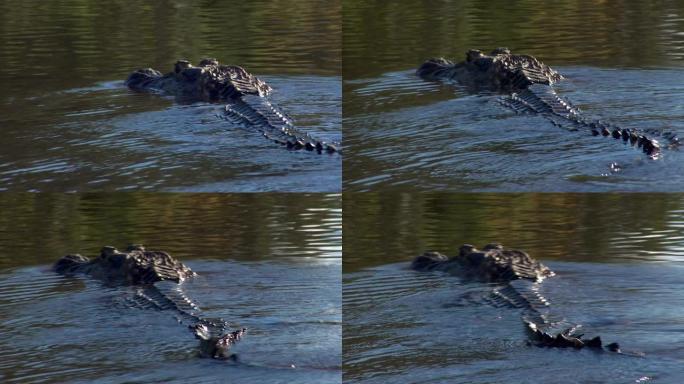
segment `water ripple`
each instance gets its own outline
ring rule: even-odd
[[[514,114],[494,102],[494,96],[481,95],[477,96],[461,95],[455,87],[448,95],[441,89],[415,87],[411,96],[406,98],[406,88],[412,89],[417,77],[401,73],[372,80],[356,81],[352,85],[349,117],[345,117],[345,125],[348,129],[344,140],[351,152],[345,171],[345,188],[350,191],[365,191],[374,188],[403,186],[415,190],[436,189],[490,191],[601,191],[609,190],[652,191],[681,190],[680,165],[681,151],[665,150],[663,160],[650,161],[638,150],[611,139],[593,137],[587,132],[569,132],[553,126],[546,120],[537,116],[522,116]],[[677,79],[683,76],[680,70],[601,70],[593,68],[560,68],[569,79],[559,86],[559,91],[590,115],[628,127],[647,128],[683,133],[682,116],[676,96],[682,90]],[[403,79],[405,86],[396,86],[402,81],[385,81],[394,77]],[[614,171],[614,163],[619,164],[619,172]]]
[[[268,194],[148,194],[140,193],[110,194],[22,194],[4,193],[0,195],[1,210],[0,231],[0,347],[4,352],[0,367],[2,382],[118,382],[122,380],[153,382],[193,382],[222,381],[228,374],[238,382],[295,382],[308,383],[341,382],[341,339],[342,317],[341,300],[342,216],[340,195]],[[224,318],[232,327],[248,326],[248,336],[232,349],[240,358],[238,363],[197,359],[197,341],[174,312],[131,308],[129,303],[136,290],[129,286],[108,286],[84,276],[65,277],[52,272],[49,266],[63,254],[77,252],[92,257],[103,244],[124,245],[128,243],[144,243],[151,249],[163,249],[184,262],[199,275],[183,283],[180,289],[200,307],[207,318]]]

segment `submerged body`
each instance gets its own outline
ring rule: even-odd
[[[215,59],[208,58],[201,60],[197,67],[184,60],[177,61],[172,72],[164,74],[152,68],[140,69],[130,74],[125,83],[130,89],[145,91],[159,91],[176,97],[180,100],[191,102],[198,101],[226,103],[224,115],[229,120],[259,129],[264,136],[273,141],[294,150],[304,149],[312,151],[332,153],[339,152],[339,144],[320,141],[295,128],[291,119],[279,108],[270,102],[266,97],[273,91],[270,86],[241,67],[222,65]]]
[[[564,78],[559,73],[532,56],[512,54],[507,48],[497,48],[488,55],[478,50],[467,51],[465,62],[455,63],[443,58],[431,59],[422,64],[417,71],[417,75],[427,80],[456,81],[472,92],[488,91],[507,94],[508,96],[498,99],[502,104],[518,113],[530,113],[539,114],[549,119],[555,125],[573,130],[588,129],[594,137],[600,135],[617,139],[638,147],[651,158],[659,158],[661,151],[661,144],[651,136],[660,136],[665,140],[668,147],[675,147],[679,145],[679,141],[675,134],[670,132],[661,132],[650,129],[634,129],[624,128],[598,120],[591,120],[584,117],[579,109],[557,95],[552,85]]]
[[[501,283],[502,287],[495,290],[488,299],[493,305],[504,305],[523,309],[523,320],[534,344],[546,347],[562,347],[604,349],[599,335],[589,340],[575,333],[580,325],[572,325],[558,332],[550,331],[559,325],[549,321],[543,309],[550,304],[538,294],[538,284],[555,274],[549,268],[522,251],[511,249],[505,249],[501,244],[488,244],[481,251],[470,245],[466,244],[460,247],[458,255],[450,258],[438,252],[426,252],[413,260],[410,268],[420,271],[442,271],[477,280],[488,282]],[[619,346],[616,342],[604,346],[608,351],[619,352]],[[520,280],[522,284],[512,284]]]
[[[229,350],[234,343],[240,340],[246,330],[244,328],[228,333],[222,333],[228,325],[221,320],[217,321],[198,316],[199,309],[184,295],[180,300],[170,297],[157,287],[155,283],[169,281],[180,284],[185,280],[196,275],[191,269],[165,252],[145,250],[142,245],[130,245],[124,253],[109,245],[102,249],[99,257],[92,260],[79,254],[69,254],[58,260],[53,267],[56,272],[64,275],[85,274],[109,284],[122,285],[132,285],[140,288],[135,298],[145,306],[160,309],[172,309],[185,319],[193,323],[188,326],[200,341],[200,355],[204,357],[223,358],[231,357]]]

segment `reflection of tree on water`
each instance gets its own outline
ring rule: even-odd
[[[677,228],[673,226],[672,217],[682,205],[681,197],[656,194],[405,194],[395,195],[367,193],[346,195],[344,201],[345,272],[369,266],[407,260],[429,249],[452,254],[462,243],[483,244],[494,241],[524,249],[540,259],[603,261],[618,259],[625,261],[631,258],[649,259],[648,253],[666,251],[679,236]]]
[[[55,258],[73,250],[88,254],[97,252],[104,242],[110,244],[146,243],[153,247],[162,247],[180,258],[226,258],[245,260],[254,260],[275,255],[325,257],[322,245],[341,224],[340,197],[335,195],[273,194],[199,194],[177,193],[148,194],[142,193],[81,194],[0,194],[0,266],[33,265],[51,263]],[[309,230],[315,227],[326,229],[313,233]]]
[[[572,0],[557,4],[536,0],[528,0],[512,2],[503,0],[487,1],[463,0],[465,1],[427,2],[423,1],[401,2],[374,1],[370,2],[346,2],[344,8],[344,78],[368,78],[385,72],[413,68],[428,57],[443,56],[460,59],[468,48],[492,49],[498,46],[505,46],[537,56],[552,65],[588,64],[606,66],[626,66],[630,67],[680,65],[680,50],[671,48],[681,46],[682,37],[672,32],[684,30],[684,5],[680,2],[667,2],[656,7],[646,2],[624,2],[620,3]]]
[[[0,78],[9,89],[26,87],[28,82],[36,82],[38,87],[45,87],[45,82],[65,81],[71,84],[57,89],[67,89],[78,85],[78,79],[111,80],[116,77],[98,78],[104,74],[117,74],[122,80],[128,72],[141,66],[167,64],[181,57],[196,60],[202,57],[211,56],[243,66],[260,73],[294,73],[339,75],[341,57],[341,11],[339,1],[327,2],[305,0],[293,3],[280,0],[263,2],[231,2],[213,1],[184,6],[179,2],[162,1],[153,3],[107,2],[83,0],[60,3],[51,2],[30,6],[20,1],[11,0],[0,3],[0,49],[4,62]],[[16,76],[25,72],[39,72],[43,76]],[[84,81],[83,85],[90,85],[93,81]],[[34,58],[28,62],[24,59],[29,56]],[[31,65],[41,69],[31,70]]]

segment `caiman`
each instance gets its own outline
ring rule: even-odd
[[[139,69],[129,75],[125,83],[131,90],[158,91],[188,102],[201,101],[215,103],[225,103],[223,116],[228,120],[256,128],[265,137],[292,150],[303,150],[331,153],[340,152],[340,143],[328,143],[314,138],[310,135],[295,128],[292,119],[267,98],[273,89],[267,84],[241,67],[224,65],[219,64],[218,60],[211,58],[204,58],[196,67],[186,60],[180,60],[175,63],[173,71],[165,74],[151,68]]]
[[[450,258],[440,253],[429,251],[415,258],[411,265],[412,269],[420,271],[444,271],[470,279],[492,283],[499,283],[500,287],[494,290],[486,301],[497,306],[507,306],[523,309],[522,319],[531,337],[531,344],[543,347],[569,347],[578,349],[587,348],[620,352],[620,347],[616,342],[604,346],[599,335],[588,340],[576,332],[580,326],[569,324],[565,321],[550,321],[547,313],[548,301],[539,294],[539,286],[545,279],[555,275],[549,268],[522,251],[511,249],[505,249],[501,244],[488,244],[481,251],[468,244],[460,246],[459,255]]]
[[[224,321],[209,319],[201,316],[201,310],[179,289],[173,289],[173,295],[159,286],[160,281],[168,281],[178,285],[173,288],[180,288],[183,281],[196,275],[191,269],[165,252],[159,251],[148,251],[141,245],[130,245],[124,253],[111,246],[103,247],[99,257],[92,260],[79,254],[70,254],[63,257],[55,263],[54,270],[58,273],[66,275],[85,274],[111,285],[128,285],[136,287],[136,296],[133,302],[144,307],[175,311],[183,321],[190,323],[188,327],[200,341],[200,356],[220,359],[233,358],[229,351],[232,345],[241,339],[247,328],[225,333],[228,324]]]
[[[527,113],[538,114],[550,120],[554,125],[572,130],[586,129],[596,136],[612,137],[641,148],[643,152],[653,159],[660,157],[661,151],[661,144],[651,136],[660,136],[667,142],[666,146],[672,148],[679,146],[679,140],[675,133],[649,129],[625,128],[599,120],[590,120],[581,113],[580,109],[558,95],[552,86],[564,78],[559,73],[533,56],[513,54],[506,48],[497,48],[488,55],[479,50],[468,50],[465,61],[456,63],[443,58],[429,59],[418,68],[417,75],[426,80],[449,81],[456,81],[471,92],[487,91],[506,94],[496,100],[517,113]]]

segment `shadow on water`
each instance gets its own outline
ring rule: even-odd
[[[517,382],[525,383],[544,382],[677,382],[684,372],[681,367],[684,357],[681,300],[681,288],[684,283],[684,239],[681,228],[684,217],[684,196],[651,194],[625,195],[563,194],[352,194],[345,194],[344,213],[345,242],[343,285],[344,336],[343,347],[345,382],[460,382],[464,383]],[[644,357],[596,353],[589,350],[546,349],[526,346],[527,336],[518,310],[484,305],[480,301],[493,287],[442,273],[419,273],[408,269],[411,258],[429,249],[452,255],[463,242],[482,245],[493,241],[524,250],[550,267],[558,275],[543,282],[540,294],[551,302],[550,313],[582,325],[586,335],[600,335],[605,342],[618,341],[625,352],[644,353]]]
[[[166,1],[153,4],[132,4],[125,2],[70,1],[52,4],[8,1],[0,5],[0,57],[5,63],[0,70],[0,126],[4,138],[0,146],[0,190],[24,191],[151,190],[178,191],[311,191],[334,192],[341,190],[341,156],[316,156],[305,151],[292,152],[271,143],[253,131],[218,118],[219,105],[179,105],[169,98],[129,92],[121,83],[132,70],[149,66],[167,72],[178,58],[186,58],[194,62],[205,56],[217,57],[223,63],[238,65],[265,79],[275,90],[274,101],[292,116],[298,127],[325,141],[341,140],[341,100],[340,5],[308,0],[294,5],[275,0],[242,4],[207,2],[192,4],[182,1]]]
[[[340,382],[341,360],[341,204],[339,195],[308,195],[120,194],[60,195],[1,194],[0,199],[4,219],[0,227],[0,330],[3,358],[0,364],[0,378],[4,382],[206,382],[220,382],[229,378],[231,382],[305,383]],[[192,268],[199,276],[183,283],[183,291],[198,304],[208,318],[225,318],[232,327],[248,326],[248,335],[233,348],[239,359],[238,363],[197,358],[197,341],[183,324],[179,324],[172,311],[137,310],[126,304],[135,291],[130,287],[110,287],[87,277],[62,277],[49,270],[50,264],[65,253],[76,252],[93,257],[104,244],[124,245],[131,242],[148,244],[148,248],[165,250]]]
[[[551,5],[535,0],[514,3],[465,1],[436,2],[414,1],[400,5],[377,1],[345,4],[344,55],[344,108],[345,144],[349,155],[344,171],[345,191],[363,191],[380,188],[411,190],[500,191],[681,191],[681,151],[666,151],[663,159],[653,162],[636,150],[615,141],[592,137],[588,132],[567,132],[538,117],[517,115],[497,104],[492,95],[471,95],[456,86],[427,83],[412,74],[426,58],[441,56],[460,61],[469,48],[491,49],[500,46],[510,47],[514,52],[534,55],[563,73],[567,79],[558,85],[559,93],[581,108],[587,116],[612,122],[627,128],[650,128],[682,134],[682,73],[680,69],[684,44],[684,9],[679,2],[663,1],[656,6],[624,2],[617,6],[579,1]]]

